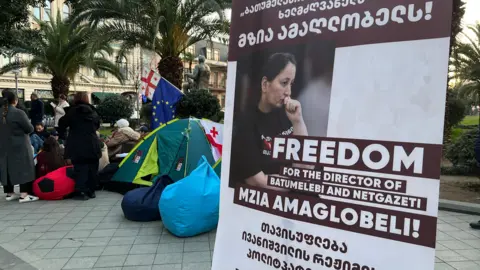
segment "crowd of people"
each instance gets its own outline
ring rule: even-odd
[[[75,191],[72,197],[79,200],[88,200],[96,197],[95,192],[98,172],[107,166],[111,160],[115,160],[119,154],[134,147],[148,132],[148,128],[142,126],[138,132],[132,129],[126,119],[117,120],[116,128],[110,136],[102,138],[99,132],[101,120],[94,106],[89,103],[88,93],[82,92],[76,93],[70,107],[65,95],[60,95],[57,101],[50,103],[55,114],[54,130],[47,130],[44,121],[44,104],[35,93],[31,95],[31,108],[28,114],[18,107],[18,99],[14,93],[6,90],[2,92],[3,100],[0,104],[2,115],[2,121],[0,121],[0,183],[3,187],[7,201],[19,200],[20,203],[35,201],[39,199],[32,193],[32,185],[34,180],[62,167],[67,166],[73,166],[73,178],[75,182]],[[14,185],[20,185],[20,195],[14,192]]]

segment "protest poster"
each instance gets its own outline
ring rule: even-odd
[[[212,265],[212,270],[266,270],[270,269],[299,270],[335,269],[340,270],[434,270],[439,184],[448,66],[452,5],[452,0],[267,0],[233,0],[228,69],[220,212]]]

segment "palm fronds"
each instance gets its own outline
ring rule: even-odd
[[[69,20],[63,21],[59,11],[54,19],[52,16],[48,22],[35,19],[35,22],[40,26],[38,38],[28,43],[19,43],[11,50],[17,54],[27,54],[30,58],[20,63],[20,67],[26,67],[29,73],[33,72],[36,68],[41,68],[53,76],[52,83],[52,88],[57,96],[59,91],[64,93],[68,93],[69,80],[73,80],[78,70],[82,67],[92,69],[98,72],[100,70],[113,74],[122,84],[124,79],[118,67],[112,62],[104,58],[113,54],[113,49],[108,41],[100,36],[100,33],[95,26],[87,24],[75,25]],[[9,64],[0,68],[0,73],[8,72],[18,67],[14,64]],[[101,54],[103,57],[97,57]]]

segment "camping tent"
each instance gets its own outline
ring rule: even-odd
[[[216,162],[212,155],[212,149],[204,130],[199,120],[194,118],[188,119],[175,119],[159,127],[146,137],[143,142],[139,143],[120,164],[118,170],[112,178],[113,181],[123,182],[151,186],[153,181],[157,175],[169,175],[175,182],[189,175],[195,168],[200,158],[204,155],[218,174],[219,169],[220,160]]]
[[[215,172],[219,178],[221,178],[221,174],[222,160],[221,158],[212,166]]]

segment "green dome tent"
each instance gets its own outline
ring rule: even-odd
[[[120,164],[118,170],[113,177],[111,181],[123,182],[149,186],[153,185],[153,181],[157,175],[169,175],[175,182],[187,176],[195,169],[198,162],[204,155],[215,170],[220,178],[221,159],[216,162],[213,157],[211,146],[206,136],[203,128],[198,119],[192,118],[188,119],[175,119],[159,127],[151,133],[128,154]]]

